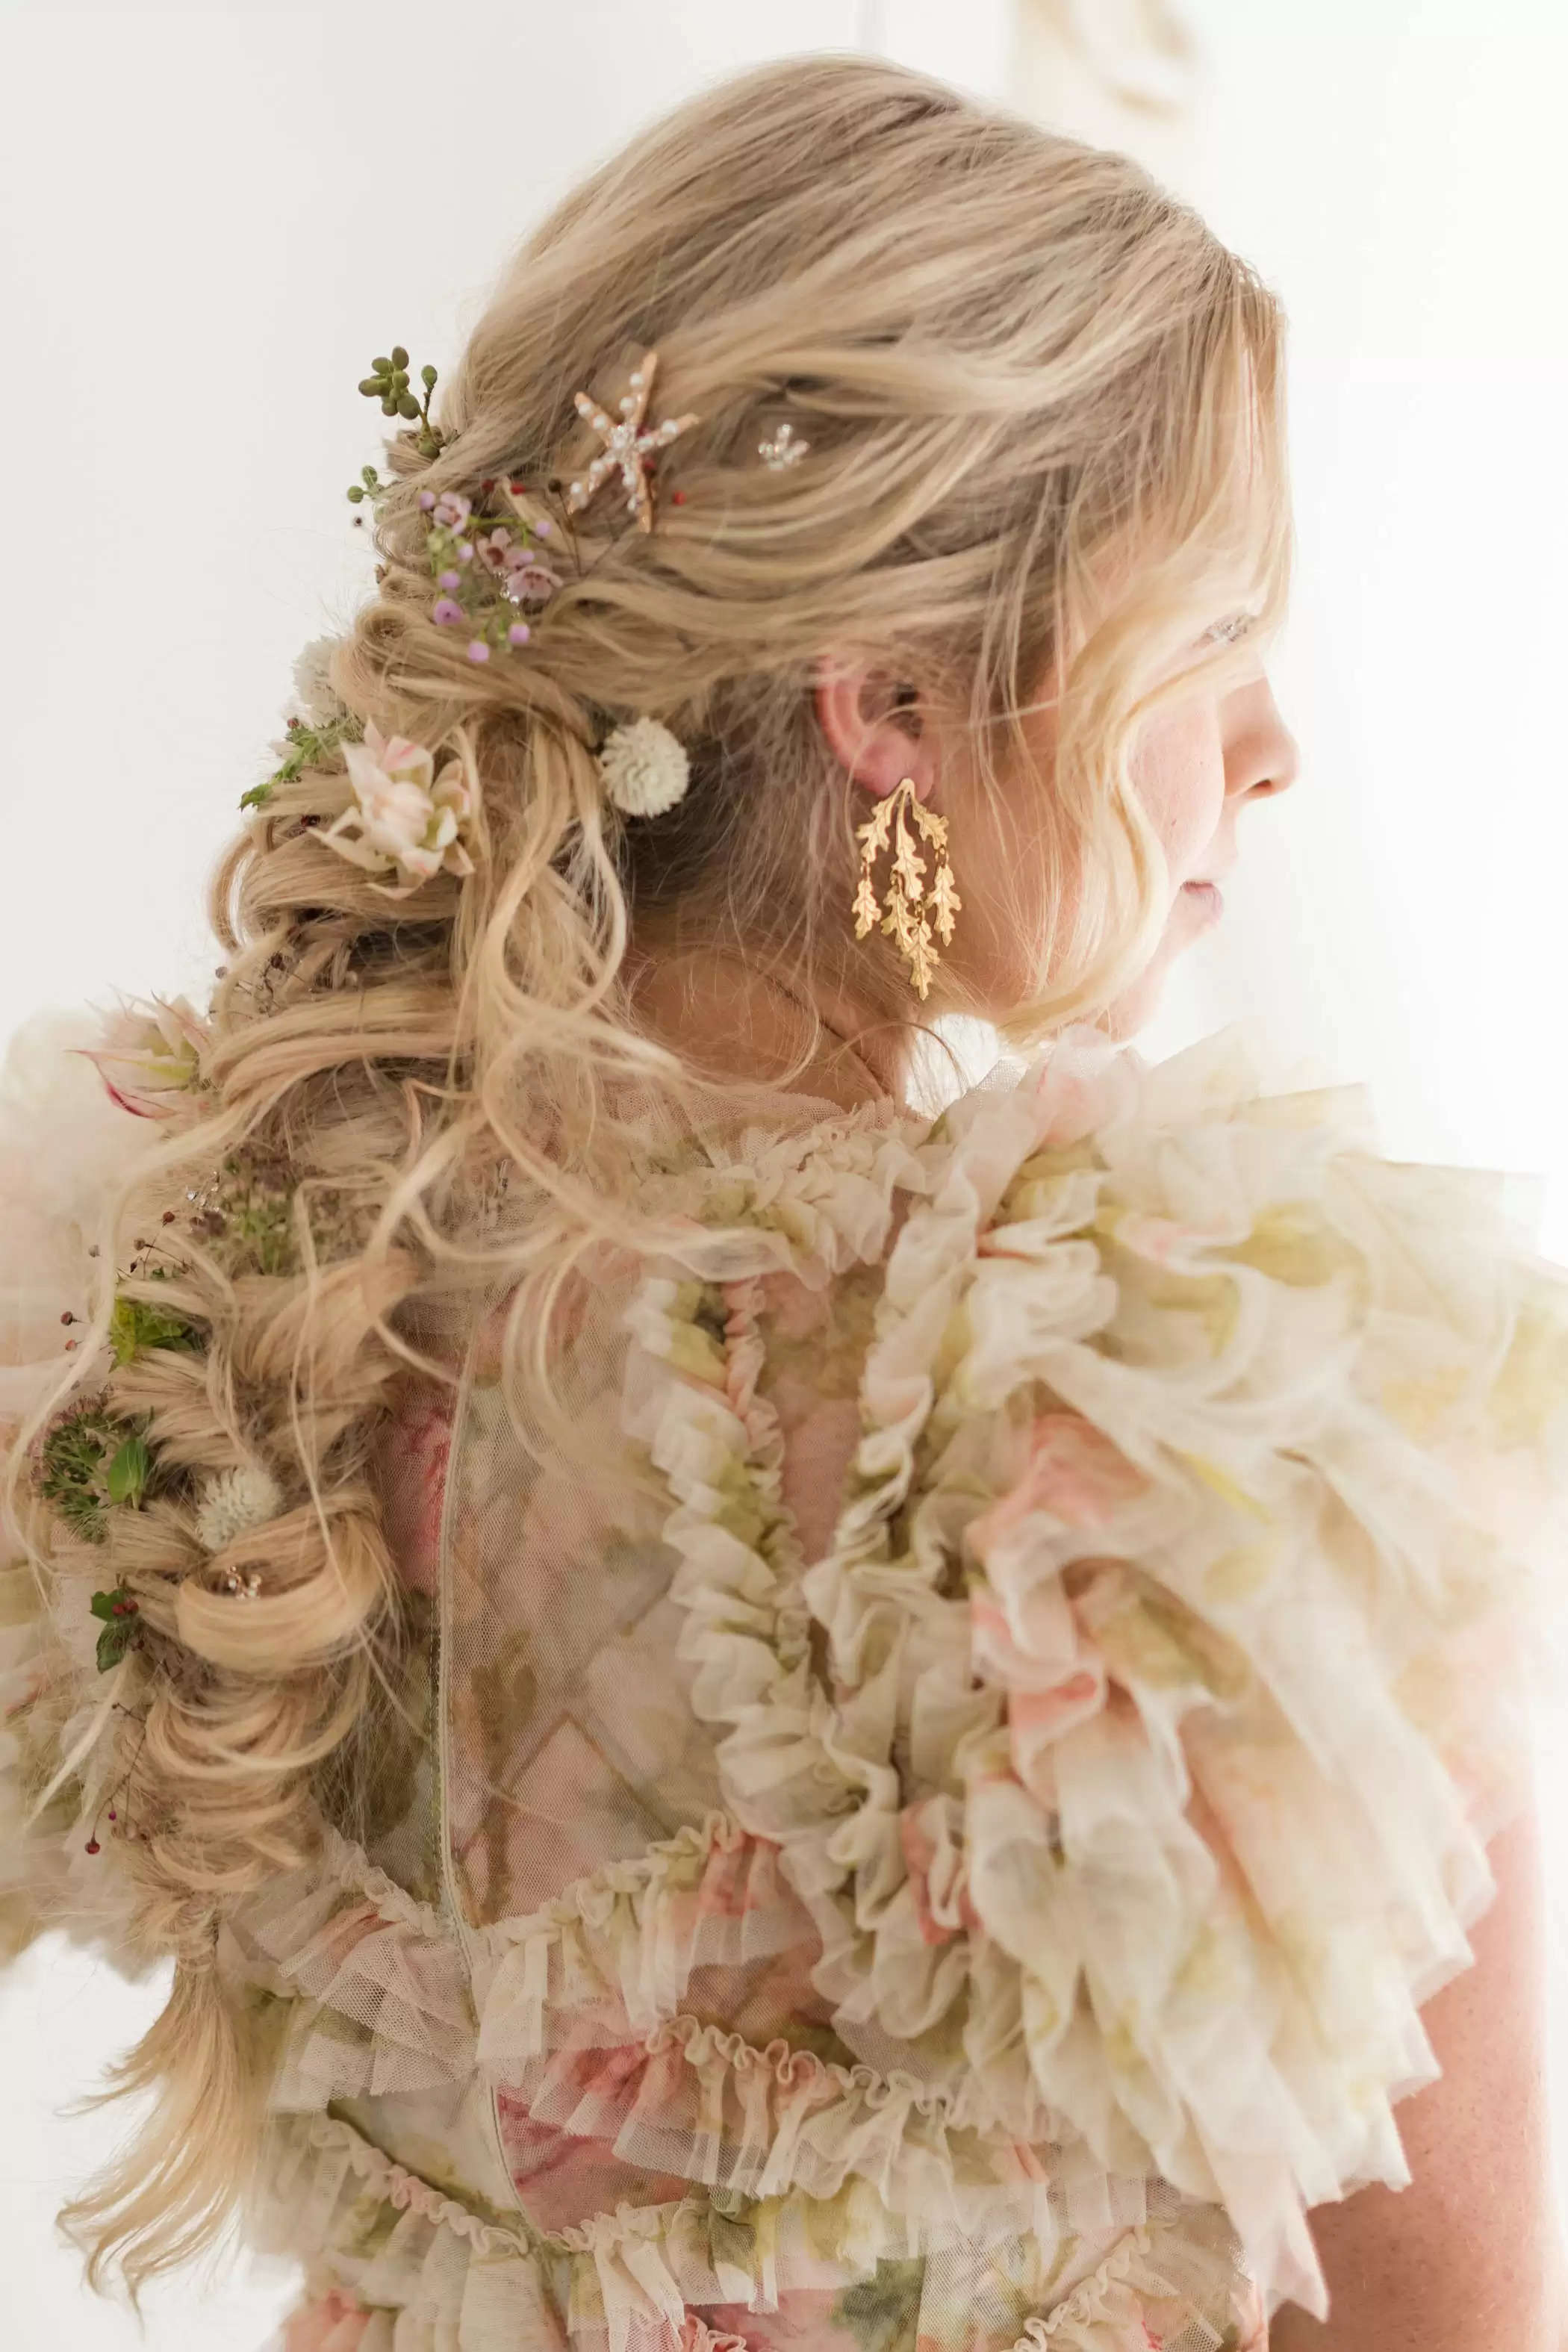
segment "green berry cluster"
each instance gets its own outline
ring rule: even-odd
[[[405,347],[395,344],[389,357],[376,357],[372,363],[372,373],[359,383],[359,391],[366,396],[379,398],[384,415],[402,417],[422,426],[415,441],[420,455],[431,459],[439,454],[445,438],[429,418],[429,395],[437,379],[437,371],[427,363],[420,371],[420,380],[426,391],[423,402],[410,390],[409,354]],[[365,487],[354,486],[348,490],[349,499],[357,503],[370,493]]]

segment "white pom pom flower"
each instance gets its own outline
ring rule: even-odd
[[[677,737],[660,721],[644,715],[614,730],[600,751],[599,762],[610,801],[629,816],[653,816],[669,809],[683,796],[689,780],[689,754]]]
[[[346,715],[345,708],[329,678],[330,665],[340,640],[325,635],[310,640],[300,652],[293,667],[294,696],[287,715],[296,715],[311,727],[322,727]]]
[[[217,1554],[238,1538],[263,1526],[281,1514],[283,1496],[273,1475],[262,1465],[246,1464],[215,1476],[206,1483],[197,1507],[195,1524],[198,1539],[208,1552]]]

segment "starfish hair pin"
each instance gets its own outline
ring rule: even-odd
[[[598,433],[605,446],[582,479],[571,483],[566,503],[569,511],[581,511],[616,472],[626,490],[626,505],[645,534],[652,530],[653,509],[649,478],[655,455],[700,420],[694,413],[650,425],[645,422],[658,363],[657,352],[646,352],[629,377],[630,390],[619,404],[619,419],[613,418],[595,401],[581,390],[573,396],[579,414]]]

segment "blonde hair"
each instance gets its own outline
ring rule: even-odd
[[[137,1779],[151,1831],[124,1853],[134,1948],[175,1958],[172,2003],[121,2071],[121,2087],[157,2093],[148,2129],[74,2214],[97,2276],[115,2258],[133,2281],[213,2240],[243,2187],[266,2105],[272,2028],[216,1966],[225,1909],[262,1878],[311,1853],[322,1815],[363,1817],[397,1738],[409,1626],[383,1532],[371,1458],[404,1367],[444,1363],[443,1341],[502,1279],[512,1289],[508,1378],[542,1395],[551,1305],[591,1241],[633,1234],[626,1090],[700,1116],[703,1088],[638,1026],[627,983],[627,943],[679,909],[682,931],[784,967],[847,977],[873,1015],[908,1023],[916,1008],[892,948],[851,938],[852,794],[814,715],[814,663],[828,648],[920,685],[970,743],[985,790],[1045,793],[1051,923],[1016,1033],[1037,1036],[1108,1004],[1144,967],[1165,915],[1168,877],[1128,767],[1137,729],[1172,695],[1171,663],[1239,604],[1266,633],[1282,614],[1288,564],[1280,312],[1254,273],[1128,159],[1071,142],[889,64],[837,55],[778,61],[707,91],[656,123],[579,184],[517,252],[446,385],[438,457],[391,443],[395,488],[377,520],[378,587],[334,657],[333,684],[355,715],[460,755],[480,799],[475,875],[437,877],[395,906],[313,836],[350,799],[335,760],[280,785],[222,863],[213,903],[228,957],[191,1114],[122,1206],[122,1237],[174,1206],[181,1218],[176,1270],[154,1285],[145,1260],[120,1291],[190,1318],[202,1347],[143,1350],[110,1379],[113,1410],[142,1416],[166,1484],[142,1510],[116,1512],[86,1567],[139,1601]],[[479,668],[432,618],[418,491],[576,477],[591,451],[572,394],[613,398],[645,349],[658,351],[660,413],[700,416],[661,464],[658,523],[644,537],[608,494],[581,517],[579,558],[526,653]],[[663,719],[690,750],[691,788],[668,815],[626,825],[606,803],[595,751],[607,722],[639,711]],[[265,1592],[242,1609],[211,1589],[191,1500],[196,1480],[249,1462],[271,1470],[284,1507],[215,1563],[264,1570]],[[202,1176],[261,1190],[282,1169],[271,1254],[238,1251],[187,1211]],[[1023,724],[1043,694],[1060,705],[1053,776],[1030,776]],[[812,446],[803,464],[774,472],[756,445],[787,414]],[[1247,657],[1218,641],[1195,656],[1223,677]],[[58,1527],[38,1542],[67,1576],[73,1547]]]

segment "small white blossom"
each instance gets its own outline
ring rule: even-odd
[[[197,1507],[195,1526],[198,1538],[207,1552],[216,1554],[245,1534],[250,1533],[280,1515],[283,1506],[282,1493],[271,1474],[260,1465],[246,1464],[208,1479]]]
[[[322,635],[309,642],[297,656],[293,668],[294,698],[285,716],[297,716],[310,726],[321,728],[345,715],[345,706],[331,684],[329,675],[331,661],[341,640]]]
[[[461,877],[473,873],[473,863],[459,835],[473,811],[473,800],[460,760],[452,759],[437,776],[431,751],[400,736],[384,737],[370,720],[363,744],[345,743],[342,748],[356,802],[317,837],[365,872],[379,875],[394,870],[408,877],[398,887],[385,888],[385,896],[402,898],[442,869]]]
[[[609,800],[626,814],[636,816],[655,816],[674,805],[684,794],[689,780],[689,761],[686,749],[662,722],[644,715],[613,730],[600,751],[599,761]]]

